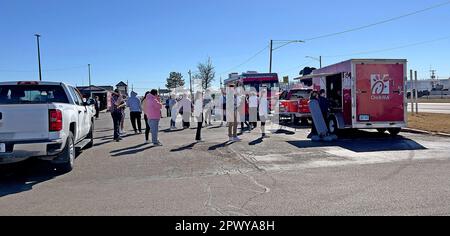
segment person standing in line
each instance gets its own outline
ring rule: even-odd
[[[126,108],[126,96],[124,95],[122,95],[122,99],[121,110],[122,116],[120,124],[120,135],[122,136],[126,135],[126,133],[124,127],[124,122],[126,114],[125,112]]]
[[[213,104],[213,100],[211,95],[211,91],[208,89],[205,94],[203,101],[204,110],[205,116],[204,114],[205,124],[206,126],[210,126],[213,124],[211,123],[212,117],[212,111],[214,106]]]
[[[251,130],[252,130],[257,127],[258,115],[258,97],[255,89],[253,88],[252,87],[248,101],[249,107],[249,116],[250,126]]]
[[[226,100],[226,121],[228,125],[228,133],[229,141],[232,142],[238,142],[242,140],[238,138],[237,133],[238,120],[237,119],[237,97],[234,90],[234,85],[229,85],[231,86],[227,89]]]
[[[180,115],[180,110],[181,104],[179,99],[175,98],[171,100],[173,100],[173,105],[171,107],[171,115],[170,126],[170,130],[176,130],[176,122],[178,115],[179,113]]]
[[[142,110],[144,113],[144,119],[146,128],[145,131],[145,142],[146,144],[149,143],[150,126],[149,126],[147,114],[146,110],[147,108],[146,104],[147,100],[146,100],[148,96],[150,93],[151,92],[147,91],[142,99],[141,104]]]
[[[176,99],[175,101],[174,95],[171,94],[169,97],[169,113],[168,117],[171,117],[172,115],[172,110],[175,104],[176,104]]]
[[[145,109],[148,120],[148,122],[152,136],[152,143],[156,146],[162,146],[158,139],[158,132],[159,124],[161,117],[161,110],[163,106],[160,101],[161,101],[159,96],[158,95],[158,91],[154,88],[147,97],[146,100],[146,109]]]
[[[203,93],[200,91],[198,91],[195,96],[194,103],[194,117],[195,117],[197,121],[196,140],[197,142],[201,142],[202,141],[201,136],[201,131],[203,124],[203,110],[204,106],[203,101]]]
[[[167,98],[165,102],[166,114],[167,117],[171,117],[170,102],[170,98],[171,97]]]
[[[190,128],[190,124],[192,108],[192,103],[187,94],[183,94],[180,104],[182,108],[183,114],[183,128],[186,129]]]
[[[100,105],[99,97],[97,96],[95,96],[94,99],[95,116],[96,119],[99,119]]]
[[[141,122],[141,113],[142,115],[141,103],[139,99],[137,97],[137,93],[133,91],[132,90],[130,98],[127,101],[127,106],[129,107],[130,111],[130,118],[133,129],[136,135],[138,133],[142,135]]]
[[[242,87],[238,87],[237,90],[237,99],[238,119],[238,123],[239,121],[241,125],[241,129],[240,133],[243,134],[244,130],[244,123],[247,127],[249,131],[250,130],[250,126],[248,122],[247,123],[246,110],[246,97],[245,92]]]
[[[111,97],[111,109],[110,107],[111,114],[113,121],[114,132],[113,133],[113,137],[116,142],[118,142],[123,139],[120,136],[120,123],[122,119],[122,106],[124,106],[123,100],[119,90],[116,89],[112,94]]]
[[[268,111],[269,107],[268,104],[267,91],[266,89],[262,89],[260,94],[259,105],[259,114],[261,122],[261,130],[262,138],[264,138],[269,137],[266,135],[265,126],[268,119]]]

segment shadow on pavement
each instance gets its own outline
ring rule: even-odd
[[[250,142],[249,143],[250,146],[254,146],[262,143],[264,139],[261,137],[257,139]]]
[[[220,148],[224,148],[231,145],[232,144],[234,143],[232,142],[228,141],[226,142],[212,146],[208,148],[209,151],[213,151],[218,149]]]
[[[3,166],[0,170],[0,197],[15,194],[32,190],[33,186],[50,180],[55,178],[58,176],[63,175],[63,173],[56,171],[51,163],[43,161],[34,160],[31,160],[20,163]]]
[[[178,152],[186,150],[190,150],[197,144],[199,143],[197,142],[193,142],[195,143],[192,143],[188,145],[178,148],[170,150],[170,152]]]
[[[131,149],[136,149],[144,146],[148,144],[143,143],[132,147],[128,147],[124,148],[111,151],[110,153],[116,153],[124,151],[127,151]]]
[[[185,129],[180,128],[180,129],[171,130],[170,128],[162,130],[161,130],[158,132],[167,133],[172,133],[184,131]]]
[[[428,149],[413,140],[406,138],[402,136],[393,137],[388,134],[382,134],[377,132],[357,131],[350,131],[352,132],[347,132],[339,136],[339,140],[332,142],[313,142],[309,140],[293,141],[288,141],[288,143],[299,148],[306,148],[329,147],[339,147],[355,152],[368,152],[391,151],[425,150]]]
[[[145,146],[142,148],[135,148],[131,147],[129,148],[125,148],[124,151],[116,153],[111,152],[111,157],[115,157],[131,155],[139,153],[145,151],[154,147],[155,146],[149,146],[145,147]]]

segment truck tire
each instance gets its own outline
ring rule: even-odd
[[[90,141],[85,147],[85,148],[89,148],[93,147],[94,143],[94,123],[95,122],[91,121],[91,127],[89,132],[86,138],[87,139],[91,140]]]
[[[377,129],[378,132],[382,134],[384,134],[387,130],[388,129],[380,128],[382,129]]]
[[[336,118],[332,116],[328,120],[328,127],[329,133],[333,135],[337,135],[339,133],[338,124]]]
[[[305,126],[309,125],[308,118],[301,118],[301,120],[300,124]]]
[[[58,172],[67,173],[73,170],[74,163],[76,155],[76,150],[75,148],[74,137],[72,133],[73,132],[69,132],[69,135],[67,139],[65,147],[62,153],[58,155],[59,160],[60,159],[65,161],[63,162],[65,163],[57,164],[55,166]]]
[[[388,133],[389,132],[391,136],[396,136],[401,132],[401,128],[390,128],[392,129],[388,129]]]
[[[300,124],[300,120],[297,116],[293,115],[292,116],[292,121],[294,125],[299,125]]]

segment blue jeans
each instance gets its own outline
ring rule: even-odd
[[[159,122],[160,120],[153,119],[149,119],[148,121],[149,127],[150,125],[150,130],[152,137],[152,142],[153,144],[157,144],[159,143],[158,138],[158,134]]]

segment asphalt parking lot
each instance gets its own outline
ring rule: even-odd
[[[450,215],[450,138],[417,134],[403,133],[398,138],[373,132],[359,131],[346,133],[335,143],[314,143],[306,139],[308,128],[296,127],[271,127],[270,138],[260,140],[258,130],[241,135],[243,142],[227,143],[226,127],[212,126],[203,129],[203,143],[194,142],[195,123],[191,129],[176,131],[168,130],[168,119],[162,119],[160,137],[163,147],[154,147],[150,144],[144,144],[144,135],[128,135],[120,144],[112,141],[112,123],[109,114],[102,114],[101,119],[96,122],[95,146],[79,154],[74,171],[58,176],[47,163],[32,161],[2,168],[0,180],[0,215]],[[132,127],[126,119],[127,130]]]

